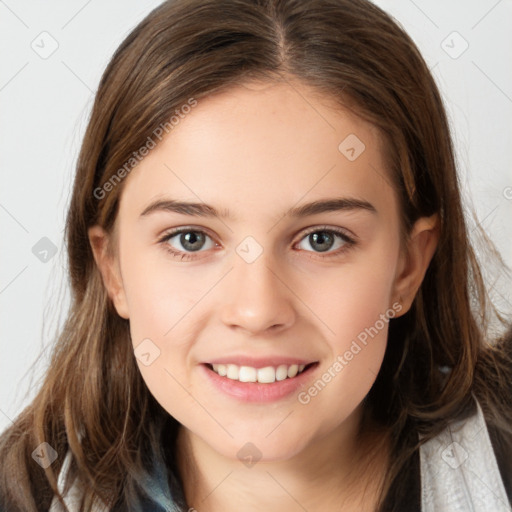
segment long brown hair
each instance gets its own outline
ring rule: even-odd
[[[429,439],[468,407],[473,393],[481,403],[489,424],[500,431],[503,450],[512,447],[511,339],[499,346],[490,344],[490,317],[503,321],[490,300],[477,258],[470,242],[460,194],[449,127],[440,94],[426,64],[409,36],[382,10],[365,0],[177,0],[165,2],[151,13],[129,34],[112,58],[100,82],[79,157],[66,227],[72,302],[39,394],[0,438],[0,493],[8,510],[30,511],[47,510],[57,489],[56,478],[68,449],[72,452],[71,476],[78,476],[84,490],[83,510],[88,510],[97,496],[111,506],[130,503],[137,477],[147,464],[144,454],[158,445],[156,424],[176,428],[176,423],[156,402],[144,384],[134,358],[127,321],[118,316],[106,292],[88,241],[88,228],[97,224],[112,233],[124,181],[106,186],[139,148],[186,103],[252,80],[300,80],[377,126],[386,140],[388,171],[400,199],[403,237],[417,218],[438,213],[441,221],[439,245],[409,313],[390,321],[388,349],[378,378],[365,401],[365,412],[393,434],[393,458],[382,492],[380,510],[392,509],[392,497],[400,491],[399,478],[417,448],[418,433]],[[57,451],[57,460],[45,470],[35,463],[30,454],[44,441]],[[179,485],[179,476],[170,464],[174,485]],[[439,366],[452,368],[449,373],[439,372]]]

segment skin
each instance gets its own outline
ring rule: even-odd
[[[309,388],[351,345],[351,341],[400,301],[399,317],[409,309],[439,240],[437,217],[418,219],[405,246],[400,244],[398,203],[382,158],[382,143],[378,130],[301,83],[246,84],[202,100],[125,179],[114,235],[110,236],[98,225],[89,230],[90,243],[107,289],[119,315],[130,320],[133,348],[149,338],[161,353],[148,367],[136,360],[148,388],[163,407],[181,423],[178,459],[188,504],[202,511],[310,510],[374,510],[379,486],[388,462],[386,435],[380,434],[357,440],[363,402],[381,366],[387,343],[388,323],[306,406],[298,402],[297,393],[273,403],[245,403],[223,394],[209,384],[199,363],[226,355],[295,356],[320,363],[303,389]],[[167,197],[210,204],[220,210],[228,208],[235,218],[219,219],[161,211],[139,217],[150,202]],[[289,208],[315,200],[349,196],[370,202],[377,211],[357,210],[320,213],[300,219],[284,215]],[[168,253],[165,244],[187,253],[178,236],[166,242],[158,242],[167,231],[181,226],[204,230],[210,237],[188,262]],[[304,230],[318,226],[318,231],[339,228],[358,242],[340,254],[324,257],[347,245],[336,237],[332,249],[319,253]],[[246,236],[253,237],[264,252],[252,263],[247,263],[235,250]],[[352,162],[337,147],[351,133],[365,143],[365,150]],[[262,459],[249,468],[236,455],[248,441],[258,448]],[[378,442],[384,443],[370,459],[361,453]],[[106,250],[110,242],[114,249],[113,256]]]

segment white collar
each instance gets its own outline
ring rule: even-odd
[[[480,405],[476,399],[476,411],[468,418],[450,423],[441,433],[420,447],[421,495],[421,512],[510,512],[511,509]]]

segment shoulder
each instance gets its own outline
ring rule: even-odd
[[[482,408],[488,432],[498,467],[510,501],[512,502],[512,324],[507,331],[486,350],[481,360],[477,363],[476,372],[478,385],[475,390]]]
[[[422,512],[436,512],[454,510],[472,510],[476,505],[476,510],[483,512],[496,512],[508,510],[512,500],[510,484],[511,475],[507,466],[510,462],[510,454],[501,443],[499,432],[494,429],[489,429],[478,400],[474,398],[475,407],[471,414],[452,422],[439,434],[425,443],[420,448],[421,495],[422,505]]]
[[[512,506],[512,438],[509,434],[496,426],[492,425],[488,425],[489,434],[500,472],[507,494],[509,500]]]
[[[130,501],[131,510],[150,510],[154,512],[166,512],[171,510],[175,510],[175,506],[182,504],[179,500],[175,501],[166,482],[166,477],[167,473],[162,461],[153,467],[153,473],[141,473],[136,483],[140,487]],[[68,451],[59,474],[57,483],[59,491],[63,497],[64,503],[68,509],[67,511],[56,496],[54,496],[49,512],[80,512],[82,502],[83,492],[78,479],[74,480],[66,492],[66,479],[68,478],[72,455],[71,451]],[[97,500],[90,510],[92,512],[113,512],[118,510],[118,505],[110,509],[103,501]]]

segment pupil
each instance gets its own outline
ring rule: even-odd
[[[325,232],[313,233],[310,237],[312,241],[311,245],[314,249],[316,244],[318,249],[321,253],[331,248],[333,241],[333,237],[329,233]],[[326,243],[327,240],[327,245]]]

